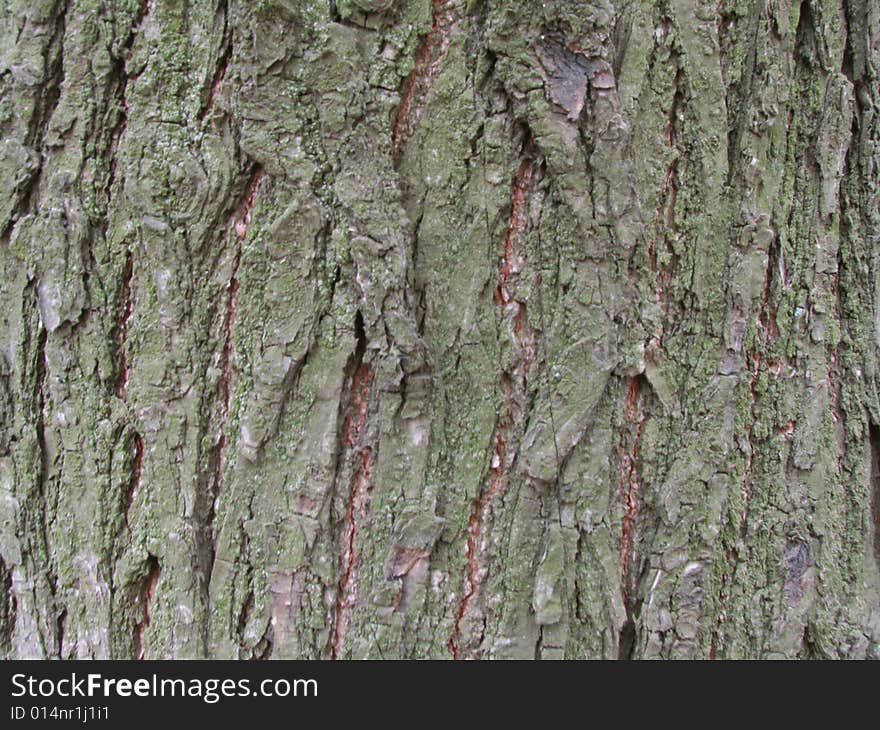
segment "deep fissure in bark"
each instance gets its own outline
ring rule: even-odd
[[[392,132],[392,148],[394,157],[398,162],[405,146],[414,134],[424,112],[427,96],[437,76],[441,64],[449,49],[451,32],[455,19],[454,9],[452,0],[432,0],[433,10],[433,26],[422,42],[416,54],[413,70],[405,81]]]
[[[362,314],[358,310],[355,323],[356,350],[353,356],[354,368],[347,387],[347,405],[340,438],[341,451],[340,465],[351,469],[347,507],[343,522],[342,533],[341,576],[339,580],[330,651],[331,658],[338,659],[343,651],[351,620],[351,611],[358,597],[358,543],[359,533],[369,519],[370,501],[370,491],[372,487],[373,449],[366,441],[366,428],[374,375],[373,367],[363,361],[367,344]]]
[[[871,528],[873,555],[875,561],[880,569],[880,427],[869,421],[868,425],[870,462],[869,475],[870,503]]]
[[[17,602],[13,587],[13,577],[5,562],[0,557],[0,594],[3,598],[0,602],[0,628],[2,632],[0,636],[0,646],[7,654],[11,651],[17,612]]]
[[[636,617],[639,601],[637,594],[640,572],[640,525],[642,521],[643,494],[642,463],[642,440],[648,416],[647,396],[650,386],[643,375],[631,376],[627,385],[623,420],[620,430],[618,449],[618,497],[623,507],[619,556],[622,601],[627,615],[618,639],[618,658],[623,659],[631,658],[636,642]]]
[[[129,514],[140,489],[143,469],[144,451],[144,439],[140,434],[134,433],[131,439],[133,450],[133,463],[132,476],[128,486],[124,507],[125,522],[128,524]]]
[[[218,94],[225,77],[232,58],[233,46],[228,24],[229,16],[228,0],[222,0],[217,12],[223,16],[222,35],[224,42],[223,49],[218,59],[216,68],[211,78],[210,84],[207,88],[207,97],[202,109],[199,113],[199,121],[205,120],[212,111]]]
[[[515,352],[512,367],[501,375],[500,388],[504,396],[503,410],[496,423],[490,469],[486,488],[474,502],[468,523],[465,551],[467,561],[463,592],[448,645],[453,658],[460,659],[462,652],[460,644],[461,626],[473,601],[479,594],[488,569],[482,563],[484,532],[492,515],[493,503],[505,490],[508,471],[515,457],[515,448],[511,445],[517,407],[517,396],[523,391],[536,351],[534,333],[527,320],[525,302],[516,298],[515,287],[525,263],[525,248],[529,219],[529,204],[536,168],[531,140],[525,146],[526,154],[514,177],[509,219],[504,241],[494,297],[497,305],[501,308],[503,322],[512,321],[511,337]]]
[[[227,286],[228,293],[223,322],[223,346],[221,358],[221,374],[218,387],[220,398],[219,433],[214,458],[214,468],[209,497],[209,511],[208,522],[212,535],[212,542],[216,538],[213,525],[220,493],[225,451],[227,440],[226,430],[233,390],[234,329],[239,285],[238,274],[242,253],[242,244],[247,235],[250,224],[254,200],[265,176],[265,172],[259,165],[253,173],[249,182],[242,202],[232,221],[232,227],[234,234],[234,251],[229,280]]]
[[[149,555],[145,565],[146,574],[142,582],[140,592],[140,600],[142,607],[142,618],[135,626],[134,649],[134,657],[139,660],[145,658],[146,647],[144,643],[144,634],[151,622],[151,611],[156,589],[161,573],[161,568],[158,558],[153,555]]]
[[[117,388],[117,393],[121,400],[125,400],[127,396],[127,389],[130,372],[126,348],[126,342],[133,311],[133,296],[132,285],[134,270],[133,252],[129,250],[126,256],[123,274],[123,285],[120,292],[121,310],[118,321],[117,330],[117,344],[119,356],[119,380]]]

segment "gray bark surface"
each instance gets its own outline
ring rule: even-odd
[[[114,658],[880,658],[880,408],[877,361],[880,338],[880,8],[876,0],[336,0],[0,0],[0,654],[7,657]]]

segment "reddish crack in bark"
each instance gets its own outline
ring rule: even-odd
[[[637,563],[639,558],[638,535],[643,492],[641,454],[642,439],[648,415],[645,399],[647,383],[641,375],[630,377],[618,446],[618,497],[624,509],[621,524],[621,534],[619,550],[620,591],[626,617],[618,638],[618,659],[631,659],[635,638],[634,606],[639,574]]]
[[[133,277],[133,256],[130,250],[126,258],[126,262],[123,274],[123,285],[121,294],[122,306],[122,313],[118,328],[117,342],[120,361],[120,378],[117,390],[117,394],[120,399],[125,400],[127,395],[127,387],[129,380],[130,372],[126,350],[126,340],[133,311],[132,281]]]
[[[0,583],[0,590],[5,597],[5,610],[6,628],[5,643],[7,647],[12,647],[17,619],[17,597],[14,589],[12,571],[0,556],[0,576],[2,576],[2,583]]]
[[[534,176],[534,162],[530,159],[525,159],[521,164],[516,174],[514,181],[509,222],[503,245],[503,258],[499,269],[498,282],[495,293],[495,300],[503,308],[512,303],[515,308],[514,317],[519,315],[520,302],[514,301],[508,287],[508,282],[518,276],[525,262],[524,239],[528,224],[528,196]]]
[[[489,567],[480,563],[485,548],[483,535],[485,526],[491,516],[494,500],[506,489],[507,471],[514,458],[516,449],[511,443],[518,394],[524,392],[528,373],[534,360],[536,349],[534,331],[528,323],[526,303],[515,298],[515,288],[524,265],[526,256],[525,247],[529,213],[528,204],[535,172],[535,162],[527,157],[520,165],[514,180],[509,221],[503,245],[503,254],[498,274],[498,281],[494,296],[496,303],[501,307],[503,316],[511,323],[511,336],[514,346],[514,358],[510,372],[502,374],[501,387],[505,394],[504,412],[497,422],[492,458],[487,487],[474,503],[468,524],[465,550],[467,561],[463,595],[458,607],[452,633],[447,645],[455,660],[461,657],[461,625],[474,598],[478,596]]]
[[[488,488],[474,503],[468,526],[467,539],[465,548],[467,563],[464,592],[457,611],[453,632],[447,645],[455,660],[460,658],[460,647],[459,642],[462,622],[472,600],[480,588],[487,571],[485,567],[481,568],[479,564],[479,554],[483,550],[482,539],[483,526],[490,514],[492,501],[502,490],[505,477],[505,466],[509,425],[505,419],[498,423],[489,478]]]
[[[220,491],[225,448],[227,443],[226,424],[231,404],[233,369],[232,365],[234,344],[233,329],[235,320],[239,282],[237,276],[241,258],[241,242],[246,238],[251,219],[255,197],[265,176],[265,171],[259,167],[254,173],[248,185],[244,199],[233,219],[233,229],[238,243],[232,264],[232,268],[227,288],[229,292],[226,309],[224,325],[224,341],[222,355],[222,366],[219,384],[220,397],[219,434],[214,461],[214,470],[210,492],[211,505],[208,521],[213,532],[213,523]]]
[[[118,99],[120,106],[120,118],[111,132],[108,156],[110,172],[107,184],[107,198],[109,203],[113,186],[118,172],[119,160],[118,150],[120,141],[127,129],[130,108],[127,99],[127,86],[130,79],[125,66],[137,38],[141,33],[144,24],[153,11],[153,2],[149,1],[144,3],[119,54],[114,56],[113,60],[119,77],[118,88]]]
[[[144,448],[144,441],[142,436],[136,434],[134,440],[135,451],[133,472],[126,501],[125,512],[126,524],[128,521],[128,515],[139,490],[141,482],[143,468]]]
[[[341,655],[351,622],[351,610],[357,598],[358,590],[358,539],[361,526],[368,520],[372,482],[373,452],[369,446],[360,446],[365,427],[374,373],[369,365],[361,363],[352,376],[348,408],[343,425],[342,444],[347,453],[343,458],[353,462],[354,472],[352,476],[350,498],[344,522],[343,535],[344,550],[342,558],[342,575],[338,584],[337,601],[331,648],[331,655],[334,660]]]
[[[872,551],[872,555],[877,566],[880,570],[880,427],[869,420],[867,424],[868,450],[869,455],[868,476],[869,499],[868,503],[870,510],[870,544]]]
[[[143,603],[143,619],[135,625],[135,657],[140,660],[144,659],[145,648],[143,642],[144,633],[151,621],[151,605],[155,591],[161,572],[161,568],[157,558],[150,554],[148,562],[148,572],[146,578],[144,579],[141,598]]]
[[[231,42],[224,50],[219,60],[217,69],[212,80],[207,101],[199,116],[199,120],[203,120],[209,115],[213,108],[227,71],[231,56]]]
[[[619,563],[620,567],[622,599],[627,612],[631,609],[632,597],[637,577],[632,572],[632,568],[637,558],[636,529],[641,503],[642,490],[641,467],[641,441],[647,417],[640,393],[640,380],[637,375],[630,379],[625,409],[625,422],[621,430],[619,481],[619,491],[625,510],[622,518]]]
[[[352,448],[356,446],[365,423],[369,402],[369,398],[373,374],[372,369],[367,364],[361,364],[355,372],[351,385],[351,400],[349,406],[349,411],[346,416],[343,427],[343,442],[344,446]]]
[[[246,191],[245,197],[234,217],[234,227],[235,233],[239,241],[243,241],[246,238],[251,219],[252,210],[256,194],[260,187],[265,176],[265,172],[262,167],[258,167],[253,174]]]
[[[451,31],[455,18],[451,0],[433,0],[433,26],[422,42],[417,52],[414,67],[405,83],[392,132],[392,152],[395,159],[399,159],[403,149],[415,132],[424,111],[428,93],[433,85],[442,62],[449,48]]]
[[[657,272],[655,295],[665,314],[669,316],[669,299],[667,295],[667,288],[674,275],[678,265],[678,257],[673,246],[674,238],[677,234],[675,217],[678,189],[678,164],[679,160],[678,137],[676,123],[680,105],[682,100],[681,83],[681,71],[677,64],[677,55],[673,53],[673,57],[676,61],[676,70],[673,80],[673,94],[671,106],[668,114],[666,135],[668,147],[674,155],[667,166],[662,191],[654,219],[655,235],[650,239],[648,251],[649,265],[651,271]],[[658,260],[657,246],[661,238],[666,247],[669,257],[668,262],[661,266]],[[671,30],[671,23],[664,19],[660,28],[664,40]]]
[[[394,550],[389,569],[386,575],[387,578],[402,578],[408,575],[419,562],[426,559],[431,555],[430,550],[420,548],[404,546],[397,546]],[[401,597],[399,593],[397,600]]]

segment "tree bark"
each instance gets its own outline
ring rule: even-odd
[[[880,9],[876,0],[336,0],[0,0],[0,584],[0,653],[8,657],[216,658],[880,658],[880,408],[877,361],[880,344]]]

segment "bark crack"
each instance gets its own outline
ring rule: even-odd
[[[488,571],[488,566],[483,564],[482,555],[485,549],[484,530],[491,516],[495,499],[505,491],[508,471],[516,455],[516,448],[512,441],[518,395],[525,391],[528,374],[534,360],[536,350],[534,329],[528,323],[526,303],[516,298],[515,291],[526,257],[525,245],[529,219],[529,204],[535,173],[535,163],[531,156],[532,146],[530,142],[526,146],[527,155],[520,164],[514,179],[510,213],[494,297],[502,312],[503,317],[511,322],[511,339],[514,346],[514,355],[510,370],[501,375],[500,386],[505,396],[504,411],[497,421],[487,487],[474,502],[468,524],[465,547],[466,569],[463,594],[458,606],[451,636],[447,645],[454,659],[460,659],[462,652],[462,624],[474,599],[478,596]]]
[[[14,589],[12,571],[0,556],[0,593],[3,597],[0,601],[0,629],[2,629],[2,640],[0,644],[7,656],[11,655],[17,617],[17,601]]]
[[[679,258],[674,246],[677,229],[675,218],[679,184],[679,162],[682,152],[679,147],[678,117],[684,102],[684,75],[682,70],[679,50],[675,42],[669,39],[675,27],[667,16],[660,20],[657,39],[659,43],[667,44],[669,60],[674,66],[672,85],[672,98],[666,121],[666,141],[671,157],[665,172],[662,190],[654,217],[654,234],[648,242],[648,263],[650,270],[656,274],[655,295],[664,313],[668,318],[670,302],[667,289],[678,267]],[[659,60],[654,57],[651,62],[652,70]],[[660,244],[665,245],[665,252],[657,251]],[[662,343],[663,334],[662,330],[659,337]]]
[[[119,106],[119,116],[110,133],[108,149],[108,164],[109,172],[106,185],[107,205],[109,209],[113,187],[115,183],[119,164],[118,150],[120,141],[127,128],[129,110],[127,98],[127,91],[130,78],[126,68],[126,64],[136,39],[143,24],[152,11],[152,2],[148,0],[141,5],[138,13],[134,19],[129,33],[121,47],[119,54],[113,57],[115,74],[118,78],[115,92]]]
[[[643,496],[641,445],[648,414],[645,402],[645,390],[648,386],[643,374],[631,377],[627,390],[624,419],[620,430],[618,480],[618,490],[624,509],[621,525],[621,536],[619,550],[619,564],[622,600],[626,614],[626,619],[620,631],[618,647],[620,659],[631,658],[635,640],[635,628],[636,596],[639,572],[636,568],[639,560],[639,525]]]
[[[141,483],[143,467],[144,449],[144,440],[142,436],[138,434],[133,435],[134,449],[133,470],[125,505],[125,517],[126,525],[129,524],[129,515]]]
[[[220,403],[219,426],[219,434],[214,459],[214,470],[209,494],[210,504],[208,523],[213,546],[216,540],[216,528],[214,524],[220,493],[227,441],[226,427],[231,404],[232,392],[234,348],[234,331],[239,285],[238,274],[242,253],[242,243],[246,237],[250,226],[255,197],[265,177],[265,172],[261,166],[256,168],[247,187],[245,196],[233,220],[233,228],[236,240],[236,246],[229,280],[227,284],[228,295],[223,328],[224,333],[221,374],[219,382]]]
[[[228,21],[228,2],[223,0],[218,11],[223,13],[223,22],[222,37],[224,41],[224,47],[217,61],[217,65],[208,88],[207,98],[198,116],[199,121],[204,121],[212,110],[227,72],[232,55],[233,47]]]
[[[58,579],[54,553],[51,548],[48,510],[53,508],[49,498],[58,499],[58,494],[48,494],[51,466],[46,434],[46,415],[47,401],[51,401],[51,393],[47,394],[49,374],[48,355],[46,349],[48,333],[44,327],[40,326],[32,356],[35,388],[34,397],[35,412],[32,414],[39,461],[39,465],[36,484],[38,501],[27,510],[34,522],[33,527],[37,539],[36,544],[29,545],[28,551],[35,563],[34,570],[41,573],[45,579],[56,631],[54,638],[55,647],[50,650],[46,645],[46,638],[40,632],[40,640],[44,654],[57,653],[60,658],[61,636],[57,634],[57,619],[60,614],[58,606]],[[34,605],[39,605],[36,581],[31,583]],[[32,286],[35,300],[34,309],[38,311],[36,286]],[[57,512],[57,500],[54,508]]]
[[[155,555],[149,555],[147,562],[147,572],[142,584],[141,593],[141,600],[143,607],[142,619],[135,625],[135,657],[140,660],[145,658],[144,634],[151,621],[151,609],[157,584],[161,573],[161,566]]]
[[[66,32],[69,3],[65,0],[58,0],[50,13],[55,16],[49,39],[42,51],[42,66],[45,70],[46,77],[42,82],[41,95],[29,120],[25,144],[39,154],[39,164],[24,185],[18,202],[17,211],[19,217],[30,210],[39,211],[39,185],[46,158],[44,147],[45,138],[53,115],[59,104],[65,76],[64,71],[64,56],[63,49]],[[11,220],[1,221],[0,234],[5,236],[11,229],[15,222],[15,213]]]
[[[718,598],[719,611],[711,637],[708,656],[711,660],[716,657],[723,639],[723,626],[726,621],[726,603],[730,597],[727,593],[742,559],[740,553],[745,547],[751,501],[756,444],[754,431],[758,416],[758,402],[760,398],[758,386],[762,369],[778,374],[782,362],[766,361],[764,354],[770,340],[779,336],[775,310],[771,301],[773,273],[777,266],[778,242],[775,238],[769,249],[764,283],[756,317],[757,331],[755,337],[763,337],[763,345],[756,340],[744,355],[749,374],[748,392],[749,406],[749,420],[746,432],[747,451],[740,494],[742,505],[736,532],[736,544],[724,547],[725,567],[722,572]]]
[[[342,532],[341,576],[338,585],[331,646],[331,658],[336,659],[341,656],[351,623],[351,612],[358,595],[358,543],[359,533],[369,518],[374,458],[373,450],[365,441],[367,419],[374,376],[374,368],[363,360],[367,344],[361,315],[359,311],[355,323],[357,341],[354,369],[348,387],[348,402],[341,435],[341,464],[351,466],[350,492]]]
[[[874,560],[880,570],[880,427],[869,421],[868,428],[870,460],[869,479],[871,527],[871,538],[870,542]]]
[[[453,6],[453,0],[433,0],[433,26],[422,42],[417,52],[414,66],[404,85],[400,103],[392,131],[392,153],[395,161],[399,162],[403,150],[416,131],[424,111],[428,94],[438,74],[440,66],[448,51],[451,37],[451,31],[457,19]]]
[[[133,311],[133,293],[132,289],[133,273],[133,252],[129,249],[126,256],[126,260],[123,272],[123,283],[121,291],[121,313],[117,330],[117,344],[119,355],[120,369],[119,382],[117,388],[117,394],[120,399],[125,401],[127,397],[127,390],[130,374],[126,343]]]

